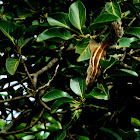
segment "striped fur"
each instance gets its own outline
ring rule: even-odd
[[[106,48],[115,43],[118,39],[122,37],[123,33],[123,28],[121,26],[121,22],[119,21],[115,22],[114,21],[111,25],[111,30],[109,35],[102,41],[101,45],[97,44],[94,40],[95,39],[91,38],[90,43],[91,57],[89,62],[89,66],[87,70],[87,74],[86,83],[87,88],[93,86],[93,85],[96,80],[97,76],[98,76],[100,71],[100,67],[99,63],[100,59],[105,57],[105,52]]]

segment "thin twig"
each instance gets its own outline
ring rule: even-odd
[[[46,87],[50,86],[50,84],[53,80],[54,78],[57,74],[58,68],[59,68],[59,64],[58,64],[55,70],[55,72],[53,76],[48,82],[48,83],[38,88],[37,91],[44,89]]]
[[[35,89],[35,85],[32,78],[31,79],[31,75],[30,75],[25,63],[24,64],[24,60],[22,61],[26,74],[27,72],[27,75],[31,82],[34,89]]]
[[[58,58],[55,58],[53,59],[44,67],[38,71],[36,73],[32,74],[33,78],[33,82],[36,87],[37,81],[37,79],[39,75],[40,75],[52,67],[58,60]]]
[[[28,130],[34,126],[39,120],[42,116],[45,110],[44,108],[43,108],[40,114],[36,120],[32,123],[30,124],[31,125],[23,129],[10,132],[4,132],[6,133],[1,132],[0,134],[1,136],[4,135],[10,135],[22,133]]]
[[[52,108],[48,107],[41,99],[39,100],[41,105],[46,109],[49,111],[51,111],[51,109]]]
[[[29,94],[31,95],[19,96],[11,99],[1,100],[0,99],[0,103],[8,102],[18,100],[26,98],[33,97],[33,95]]]

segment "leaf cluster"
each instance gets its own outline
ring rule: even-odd
[[[70,139],[84,140],[95,139],[111,139],[124,140],[139,139],[140,135],[140,114],[137,108],[140,104],[139,92],[140,88],[139,84],[140,66],[140,59],[139,55],[140,49],[140,4],[138,0],[128,1],[130,0],[116,0],[108,2],[95,0],[95,5],[89,1],[80,0],[76,1],[67,0],[67,1],[60,0],[56,2],[52,0],[46,1],[20,0],[22,1],[0,1],[1,6],[0,13],[0,103],[0,139],[21,139],[25,140],[32,139],[51,139],[55,140]],[[124,36],[114,46],[110,46],[106,53],[106,60],[100,60],[100,64],[102,73],[96,82],[93,89],[87,92],[85,83],[86,73],[91,55],[89,41],[92,36],[99,44],[106,37],[110,30],[109,29],[111,22],[122,20],[122,25],[124,29]],[[103,33],[106,27],[109,28]]]

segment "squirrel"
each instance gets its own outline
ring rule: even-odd
[[[93,85],[96,81],[97,76],[100,75],[100,71],[101,73],[99,62],[101,58],[104,59],[105,55],[105,50],[110,46],[117,42],[119,38],[120,39],[123,35],[123,28],[121,26],[121,21],[117,21],[112,23],[111,24],[110,33],[108,35],[101,43],[101,45],[95,42],[94,38],[91,37],[90,42],[91,57],[89,61],[89,66],[87,70],[86,84],[87,90],[90,87],[94,86]]]

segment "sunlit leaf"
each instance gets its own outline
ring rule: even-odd
[[[82,28],[85,24],[86,18],[86,10],[82,2],[80,1],[76,1],[78,2],[75,2],[70,6],[69,11],[69,17],[70,21],[74,27],[75,27],[81,31],[82,33]]]
[[[138,39],[134,37],[130,38],[124,37],[120,39],[119,42],[119,46],[116,48],[118,49],[122,47],[130,47],[131,43],[136,41]]]
[[[45,94],[42,98],[42,99],[44,102],[48,102],[56,99],[63,98],[68,98],[72,99],[72,97],[67,93],[60,90],[54,89],[56,90],[53,90]]]
[[[104,14],[99,15],[95,20],[90,26],[89,28],[91,31],[97,29],[95,28],[100,28],[100,27],[110,23],[114,21],[120,20],[119,19],[119,17],[112,14],[106,13],[102,13]]]
[[[68,14],[64,13],[60,12],[62,13],[58,12],[60,13],[57,13],[50,15],[51,16],[47,18],[48,22],[51,26],[58,26],[70,29],[70,24],[68,16]]]
[[[73,92],[78,95],[81,96],[84,94],[85,88],[85,79],[81,78],[74,78],[76,79],[71,79],[70,82],[70,87]]]
[[[7,58],[6,63],[6,68],[9,73],[9,74],[14,75],[16,71],[19,64],[19,60],[12,58]]]
[[[51,108],[51,113],[57,112],[56,111],[59,107],[60,106],[65,103],[73,102],[74,100],[70,98],[60,98],[62,99],[57,99],[53,104]]]
[[[49,39],[55,38],[59,38],[64,40],[68,40],[72,38],[72,36],[69,31],[66,30],[66,29],[54,27],[54,28],[47,29],[43,32],[40,34],[39,35],[37,38],[37,42],[38,42]]]
[[[90,50],[89,39],[87,38],[83,38],[85,39],[81,39],[83,40],[79,42],[76,46],[76,53],[80,54],[80,55],[77,60],[78,62],[86,60],[90,58],[91,54]]]
[[[110,1],[112,2],[107,2],[105,6],[107,12],[114,15],[119,17],[120,19],[121,17],[121,10],[119,4],[115,1]]]
[[[140,120],[136,118],[131,117],[131,124],[135,126],[140,127]]]

